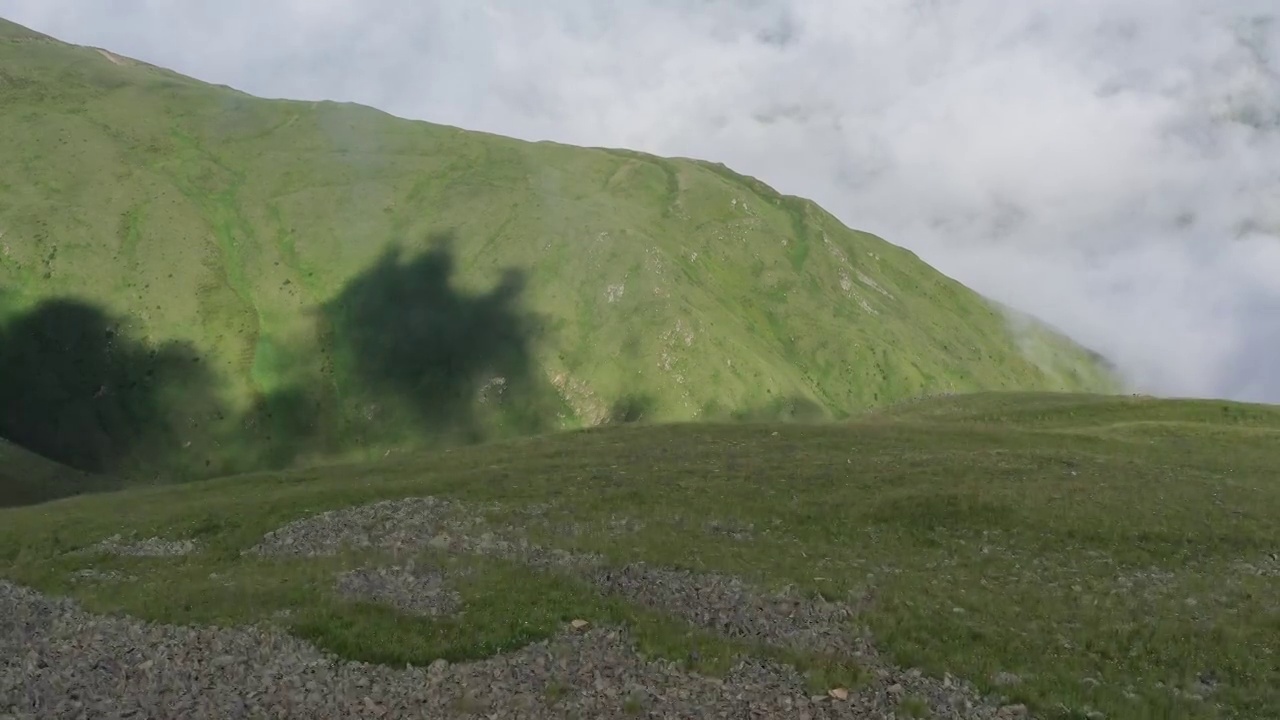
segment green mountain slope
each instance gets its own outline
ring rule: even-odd
[[[0,577],[81,601],[89,611],[185,625],[275,625],[348,659],[386,664],[357,695],[394,703],[394,673],[445,658],[467,672],[466,663],[567,633],[569,620],[584,619],[600,630],[624,629],[642,653],[703,674],[724,675],[742,655],[782,659],[804,672],[807,687],[752,695],[762,705],[789,694],[798,705],[762,717],[865,717],[912,717],[998,717],[950,710],[947,674],[1029,708],[1039,718],[1280,718],[1280,624],[1276,624],[1280,537],[1280,408],[1224,403],[997,393],[934,400],[844,422],[810,425],[709,423],[599,428],[385,460],[108,493],[0,511]],[[442,575],[444,587],[459,594],[459,606],[436,616],[416,614],[395,596],[351,602],[342,573],[383,568],[393,580],[407,564]],[[41,653],[58,679],[109,626],[104,620],[71,652],[0,633],[0,654]],[[606,663],[567,681],[560,698],[592,697],[610,688],[592,680],[635,676]],[[791,601],[777,617],[770,601],[722,603],[726,577],[740,579],[757,594],[789,588]],[[878,713],[826,713],[834,699],[808,705],[808,697],[841,685],[860,701],[891,703]],[[503,712],[525,688],[502,676],[497,695],[483,693],[495,675],[476,671],[487,712]],[[855,604],[856,615],[826,636],[808,632],[827,601]],[[123,636],[136,657],[161,657],[170,634],[132,632]],[[93,688],[138,687],[133,664],[84,664],[84,674],[125,673],[131,681],[85,683]],[[603,558],[607,572],[566,562],[566,554],[502,552],[525,541],[536,547]],[[824,651],[823,640],[855,637],[865,628],[876,652]],[[550,717],[569,717],[552,692],[530,698]],[[325,549],[335,536],[366,544],[347,554]],[[181,556],[131,556],[130,546],[186,552]],[[38,617],[8,606],[0,583],[0,617]],[[264,675],[258,655],[249,655],[246,683]],[[181,657],[146,678],[179,677]],[[206,642],[205,668],[218,653],[247,652]],[[213,670],[199,686],[216,687],[236,678]],[[49,684],[44,696],[57,703],[69,685]],[[644,586],[619,585],[627,578],[653,579]],[[93,704],[108,690],[76,698]],[[583,716],[625,717],[619,710]]]
[[[32,453],[5,440],[0,438],[0,507],[18,506],[39,502],[50,498],[61,497],[87,492],[112,489],[114,485],[109,479],[90,475],[53,462]]]
[[[259,99],[100,50],[68,45],[0,21],[0,302],[11,349],[0,352],[0,401],[25,402],[26,411],[0,432],[31,449],[89,470],[205,475],[312,460],[626,420],[662,421],[740,417],[838,417],[911,396],[979,390],[1113,390],[1113,381],[1099,358],[1044,328],[1014,329],[1000,310],[899,247],[846,227],[821,208],[711,163],[512,139],[394,117],[357,105]],[[79,346],[75,360],[48,360]]]

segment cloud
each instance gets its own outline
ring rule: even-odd
[[[65,0],[0,0],[0,14],[72,42],[96,45],[264,96],[352,100],[400,115],[525,137],[716,159],[787,192],[814,198],[851,226],[880,234],[983,293],[1034,314],[1115,360],[1137,388],[1156,393],[1280,401],[1280,22],[1272,0],[1081,0],[1072,3],[945,0],[850,3],[837,0],[652,0],[632,2],[496,0],[446,3],[287,0],[274,3],[123,0],[106,9]]]

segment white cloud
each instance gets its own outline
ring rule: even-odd
[[[814,198],[852,226],[877,232],[986,294],[1042,317],[1117,361],[1141,388],[1161,393],[1280,401],[1280,25],[1273,0],[907,0],[856,4],[839,0],[654,0],[629,2],[489,0],[280,2],[123,0],[108,7],[62,0],[0,0],[0,14],[69,41],[93,44],[265,96],[353,100],[402,115],[529,138],[617,146],[719,160],[788,192]]]

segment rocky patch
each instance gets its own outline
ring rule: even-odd
[[[595,584],[607,591],[619,594],[640,605],[673,614],[691,623],[729,637],[819,653],[862,656],[867,649],[852,624],[856,611],[851,604],[812,599],[795,592],[763,594],[752,589],[739,579],[723,575],[650,567],[643,564],[633,564],[618,568],[602,568],[591,574]]]
[[[348,599],[374,602],[388,605],[406,613],[434,616],[452,614],[461,606],[461,600],[457,592],[448,588],[443,574],[437,571],[418,569],[412,566],[354,570],[340,575],[337,580],[336,587],[340,595]]]
[[[146,557],[174,557],[187,555],[196,551],[197,545],[193,540],[170,540],[154,537],[127,543],[120,535],[115,535],[101,541],[87,550],[91,552],[101,552],[123,556]]]
[[[983,701],[973,687],[949,676],[938,680],[885,662],[855,625],[862,598],[837,603],[790,590],[766,594],[735,577],[635,564],[609,568],[600,557],[535,546],[511,529],[488,527],[473,506],[429,497],[375,503],[300,519],[266,535],[249,553],[295,557],[331,555],[346,549],[373,549],[408,555],[428,550],[502,558],[581,577],[606,592],[736,640],[849,659],[859,676],[814,695],[794,667],[745,656],[725,679],[701,676],[674,663],[640,657],[625,629],[596,627],[578,620],[552,639],[483,661],[451,665],[440,659],[425,668],[395,668],[340,660],[278,630],[258,626],[228,629],[179,627],[88,615],[70,601],[52,599],[0,580],[0,717],[169,715],[196,718],[301,717],[444,717],[881,718],[903,717],[964,718],[1026,717],[1025,708]],[[442,570],[413,563],[355,570],[336,577],[336,591],[347,599],[380,602],[406,613],[440,616],[466,610]],[[191,543],[151,539],[127,545],[112,537],[101,545],[128,554],[162,555],[193,551]]]
[[[979,703],[960,685],[923,684],[923,679],[882,674],[856,688],[837,688],[827,694],[809,696],[801,677],[791,668],[755,659],[742,660],[723,680],[691,673],[670,662],[641,658],[626,631],[613,628],[566,629],[561,635],[508,654],[462,665],[438,661],[427,667],[394,668],[339,660],[296,638],[265,628],[192,628],[89,615],[72,602],[50,598],[7,582],[0,582],[0,714],[23,718],[160,716],[229,719],[258,717],[335,718],[452,717],[557,718],[640,717],[677,718],[893,718],[908,692],[936,718],[1008,718],[992,705]]]

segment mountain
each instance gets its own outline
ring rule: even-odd
[[[393,451],[616,422],[842,417],[909,397],[986,390],[1113,391],[1117,386],[1105,361],[1054,331],[1010,315],[901,248],[845,225],[817,206],[711,162],[509,138],[401,118],[351,104],[260,99],[100,49],[74,46],[0,20],[0,407],[0,435],[46,457],[92,472],[193,477],[316,461],[379,457]]]

